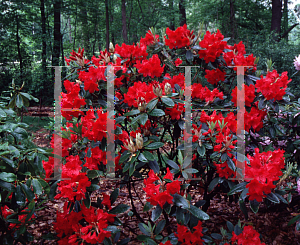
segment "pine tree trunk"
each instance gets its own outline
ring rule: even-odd
[[[105,0],[105,4],[106,18],[106,49],[108,52],[109,48],[109,15],[108,4],[108,0]]]
[[[275,33],[274,37],[273,38],[278,41],[279,39],[281,29],[282,7],[282,0],[272,0],[272,11],[271,28],[271,32],[274,31]]]
[[[59,66],[60,51],[61,35],[60,27],[61,23],[61,18],[60,14],[61,8],[61,0],[54,0],[54,6],[53,4],[54,10],[54,36],[53,45],[52,62],[52,66]]]
[[[40,0],[41,21],[42,25],[41,24],[42,30],[42,65],[43,77],[47,79],[47,70],[46,66],[47,66],[46,62],[46,58],[47,52],[46,54],[47,49],[46,38],[46,24],[45,7],[44,0]]]
[[[185,4],[185,0],[180,0],[179,3],[180,20],[180,26],[184,26],[182,25],[186,24],[186,11]]]
[[[126,0],[121,0],[122,2],[122,29],[123,42],[127,44],[128,43],[127,30],[126,14]]]

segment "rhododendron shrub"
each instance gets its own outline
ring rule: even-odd
[[[65,244],[68,240],[75,244],[101,243],[108,244],[119,241],[121,223],[119,216],[131,207],[124,204],[117,205],[119,189],[127,187],[131,205],[132,214],[139,222],[138,227],[143,234],[129,238],[149,244],[169,244],[173,241],[179,244],[201,244],[213,241],[215,235],[203,235],[202,226],[209,217],[206,213],[212,198],[221,191],[230,195],[240,193],[239,200],[241,210],[247,218],[247,209],[245,203],[249,201],[253,211],[257,212],[260,202],[275,203],[287,201],[281,196],[285,194],[277,183],[282,176],[286,158],[290,159],[291,155],[285,156],[285,148],[275,149],[281,126],[275,122],[281,108],[288,104],[287,87],[290,81],[286,73],[278,74],[275,70],[266,72],[265,76],[256,77],[256,58],[251,54],[247,55],[243,42],[230,46],[219,30],[215,33],[195,34],[184,25],[173,31],[167,28],[165,37],[160,37],[150,30],[137,44],[111,46],[109,51],[102,52],[99,57],[93,57],[89,60],[84,59],[81,49],[78,53],[72,52],[68,61],[73,69],[73,79],[64,81],[66,93],[62,93],[62,114],[65,119],[65,124],[62,128],[62,160],[61,177],[52,188],[57,190],[56,199],[65,198],[66,202],[63,212],[58,211],[55,227],[61,244]],[[237,98],[237,70],[236,66],[246,66],[244,75],[245,105],[244,124],[247,154],[246,161],[241,164],[237,152],[238,145],[237,124]],[[115,161],[115,177],[119,178],[119,186],[115,185],[114,190],[101,194],[96,202],[91,198],[101,186],[100,179],[109,176],[107,161]],[[114,120],[108,119],[107,102],[107,85],[108,75],[114,73]],[[185,102],[187,90],[190,90],[192,99],[192,132],[185,132]],[[260,242],[253,228],[245,227],[243,233],[233,234],[231,241],[240,244],[251,239]],[[114,152],[107,152],[107,125],[114,123]],[[145,195],[147,200],[139,202],[147,216],[141,215],[135,206],[133,195]],[[192,66],[192,87],[186,87],[184,69],[180,66]],[[193,142],[190,149],[193,155],[191,164],[185,161],[185,140]],[[54,161],[51,157],[44,165],[47,177],[53,176]],[[201,188],[202,195],[193,200],[188,191]],[[267,147],[254,135],[273,138]],[[137,193],[134,182],[140,182],[144,193]],[[178,231],[172,230],[173,215],[176,219]],[[68,227],[60,227],[62,222],[70,223]],[[121,244],[129,242],[127,238]]]

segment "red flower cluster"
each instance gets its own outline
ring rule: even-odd
[[[178,66],[181,64],[182,64],[182,60],[178,58],[175,60],[175,65]]]
[[[21,214],[17,216],[20,223],[9,223],[9,227],[8,228],[9,230],[13,229],[17,229],[21,227],[22,225],[26,223],[27,214],[30,213],[30,210],[27,208],[22,211],[23,214]],[[5,205],[1,207],[1,213],[4,219],[6,219],[8,216],[13,214],[14,213],[13,210],[9,209],[10,208],[6,205]],[[32,220],[33,217],[30,217],[28,221]],[[34,214],[33,216],[35,216]]]
[[[249,155],[247,156],[250,161],[250,166],[246,164],[245,169],[245,178],[251,180],[246,186],[249,190],[249,200],[253,200],[256,199],[256,201],[261,202],[263,197],[267,194],[271,193],[271,189],[275,188],[274,181],[279,180],[279,178],[282,174],[281,169],[285,167],[284,158],[284,151],[280,149],[273,152],[271,151],[259,153],[259,149],[257,147],[255,150],[255,154],[253,157]]]
[[[67,203],[65,203],[63,213],[57,211],[57,222],[53,224],[55,229],[57,233],[57,236],[61,238],[58,242],[59,245],[78,244],[82,244],[85,242],[91,244],[95,244],[102,243],[105,237],[109,238],[112,232],[103,230],[108,227],[109,223],[113,223],[115,215],[106,213],[101,209],[95,209],[94,207],[86,208],[85,205],[80,205],[80,212],[73,212],[69,213]],[[85,223],[85,226],[81,225]]]
[[[167,169],[167,173],[164,177],[163,179],[167,179],[173,181],[169,183],[168,183],[164,186],[154,184],[155,180],[156,181],[161,179],[156,175],[155,174],[153,170],[151,169],[148,174],[148,179],[144,179],[145,188],[142,189],[146,192],[147,197],[149,197],[148,201],[149,201],[151,205],[155,205],[159,204],[162,208],[166,202],[170,204],[172,204],[173,200],[173,198],[170,194],[180,193],[180,181],[176,180],[175,181],[173,180],[173,176],[168,167]],[[160,191],[161,187],[163,190],[163,192]]]
[[[102,80],[105,81],[106,81],[105,75],[104,75],[106,67],[104,66],[95,67],[91,66],[88,72],[84,71],[80,71],[79,73],[79,77],[78,77],[80,81],[84,82],[84,88],[85,90],[91,92],[89,93],[94,93],[95,91],[99,91],[98,86],[98,81]]]
[[[142,45],[149,46],[154,44],[156,41],[159,42],[159,35],[155,35],[155,38],[154,36],[150,30],[146,33],[146,34],[145,38],[142,38],[141,36],[140,43]]]
[[[179,104],[175,104],[173,108],[166,108],[165,113],[167,114],[165,115],[170,115],[172,120],[178,120],[180,119],[183,112],[185,111],[184,104],[178,103]]]
[[[71,59],[69,59],[65,57],[65,62],[66,60],[67,65],[70,65],[71,60],[75,61],[78,65],[83,66],[87,63],[83,56],[84,50],[83,48],[82,51],[79,47],[77,54],[73,49],[71,53],[70,51],[71,56],[68,57]]]
[[[82,167],[81,166],[82,162],[80,160],[78,155],[74,156],[70,155],[72,156],[67,157],[66,160],[66,164],[62,166],[62,179],[63,180],[58,183],[58,190],[61,192],[55,196],[55,199],[64,198],[68,198],[70,202],[71,201],[74,201],[74,196],[77,200],[81,200],[85,198],[85,196],[86,188],[90,186],[91,184],[86,174],[86,173],[81,172]]]
[[[259,110],[258,108],[254,107],[252,107],[250,112],[245,111],[244,122],[245,120],[245,129],[248,133],[251,127],[252,127],[254,132],[258,132],[263,126],[263,120],[267,113],[265,110]]]
[[[264,79],[262,75],[261,79],[256,82],[256,85],[257,91],[262,93],[264,97],[268,100],[270,100],[274,98],[274,100],[282,100],[283,96],[286,92],[285,93],[288,84],[291,80],[292,79],[288,80],[287,72],[283,72],[280,77],[276,70],[271,71],[273,72],[268,72],[265,78]]]
[[[147,104],[149,102],[153,99],[156,98],[156,97],[153,92],[153,88],[152,84],[148,84],[138,81],[140,82],[135,82],[134,85],[129,88],[127,93],[125,94],[124,95],[124,103],[127,103],[129,107],[133,106],[137,108],[138,106],[138,100],[141,98],[143,98]]]
[[[213,62],[217,59],[216,58],[220,56],[224,50],[224,49],[227,45],[227,41],[223,41],[224,37],[220,32],[218,29],[216,34],[211,34],[208,30],[204,36],[203,40],[199,42],[200,47],[204,48],[206,50],[200,50],[199,53],[199,57],[204,59],[206,63]]]
[[[246,86],[248,85],[244,85],[245,95],[245,106],[251,107],[251,103],[254,101],[255,95],[255,86],[251,84],[252,85]],[[237,106],[237,85],[232,91],[232,98],[231,100],[234,104],[234,106]]]
[[[126,45],[124,42],[121,47],[117,44],[116,43],[115,49],[115,53],[119,54],[123,59],[129,59],[124,63],[128,64],[137,60],[142,60],[146,58],[148,54],[146,51],[147,47],[148,46],[142,45]]]
[[[168,39],[165,35],[165,45],[169,46],[170,49],[177,49],[185,47],[187,47],[190,45],[191,41],[195,36],[193,35],[193,31],[188,30],[186,24],[183,24],[185,25],[179,27],[174,31],[168,28],[166,29],[166,33],[168,37]]]
[[[74,117],[79,117],[79,115],[84,115],[82,114],[84,113],[79,110],[75,110],[78,109],[82,106],[86,105],[86,104],[85,100],[80,98],[79,95],[80,87],[78,83],[70,82],[69,80],[65,80],[64,82],[64,86],[67,91],[67,94],[63,93],[62,92],[62,97],[61,108],[64,109],[75,109],[72,111],[66,111],[62,110],[61,115],[67,119],[67,120],[71,120],[73,116]]]
[[[169,83],[173,89],[176,83],[177,84],[179,85],[181,89],[184,89],[185,87],[185,77],[183,73],[178,73],[180,74],[173,76],[171,79],[171,77],[168,73],[164,76],[165,80],[163,81],[163,85],[165,85],[165,83]]]
[[[227,161],[223,162],[225,163],[218,162],[220,163],[215,163],[214,161],[214,165],[216,168],[216,170],[220,178],[221,177],[225,177],[227,179],[231,178],[235,178],[236,176],[236,171],[234,171],[230,168],[229,167]],[[236,164],[236,159],[234,159],[236,158],[232,159],[235,164]],[[235,179],[231,180],[234,181],[234,180]]]
[[[232,235],[232,239],[231,237],[232,242],[237,242],[238,245],[265,245],[265,243],[261,243],[261,241],[259,237],[259,233],[255,231],[253,227],[251,226],[245,226],[242,233],[237,236],[234,232],[233,230]]]
[[[202,230],[202,222],[198,220],[198,224],[192,229],[196,230],[192,233],[187,227],[183,225],[177,224],[177,235],[175,232],[175,235],[178,239],[181,245],[202,245],[204,241],[204,240],[200,239],[203,237]]]
[[[217,68],[218,69],[209,70],[205,70],[206,74],[205,77],[209,83],[213,84],[213,85],[218,83],[220,81],[224,81],[225,79],[226,72],[224,72]]]
[[[223,99],[223,92],[221,92],[216,88],[212,90],[214,91],[210,91],[207,87],[203,87],[202,85],[198,83],[194,83],[192,86],[192,98],[197,98],[207,102],[212,102],[217,98]]]
[[[164,70],[165,65],[164,64],[161,68],[161,63],[157,53],[147,60],[143,60],[142,62],[138,61],[137,60],[136,65],[134,65],[138,70],[139,73],[143,74],[144,77],[149,76],[152,78],[154,78],[154,76],[159,77],[161,76]]]
[[[88,168],[90,170],[99,170],[98,165],[101,163],[105,165],[106,165],[106,152],[104,152],[97,147],[93,148],[91,148],[91,157],[86,157],[86,162],[83,166]],[[88,147],[86,150],[86,154],[88,151]]]

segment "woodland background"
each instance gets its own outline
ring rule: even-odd
[[[149,28],[154,27],[157,34],[162,34],[167,26],[173,29],[186,23],[189,29],[207,31],[205,30],[215,31],[219,29],[225,37],[231,37],[229,44],[244,42],[247,53],[251,53],[260,58],[258,69],[265,68],[265,63],[269,58],[275,63],[274,67],[280,72],[287,71],[290,77],[294,73],[293,60],[300,52],[300,3],[295,0],[171,0],[45,0],[14,0],[8,1],[2,0],[0,6],[0,81],[1,93],[6,93],[13,79],[18,86],[25,82],[25,90],[40,99],[39,103],[43,105],[53,105],[54,76],[53,70],[47,66],[65,66],[64,56],[69,56],[70,51],[83,47],[87,57],[98,56],[100,52],[107,48],[110,42],[114,44],[132,44],[139,41],[140,37],[145,35]],[[296,78],[291,84],[292,92],[299,97],[300,91],[296,83]]]

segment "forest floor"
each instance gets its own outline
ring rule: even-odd
[[[257,214],[253,213],[247,204],[249,220],[246,220],[240,208],[238,203],[227,201],[227,193],[221,193],[214,197],[207,212],[211,219],[203,222],[202,226],[208,228],[209,233],[220,233],[220,227],[226,228],[226,221],[230,221],[235,225],[240,220],[242,224],[251,225],[262,235],[262,241],[269,245],[300,245],[300,236],[295,233],[295,224],[290,226],[287,225],[292,218],[300,212],[300,201],[296,202],[292,201],[290,205],[281,204],[275,205],[268,209],[262,204]],[[64,200],[50,201],[44,205],[45,209],[36,212],[36,223],[30,225],[28,230],[34,235],[35,240],[29,244],[57,244],[57,241],[43,239],[42,237],[50,233],[54,233],[53,224],[56,219],[56,212],[63,209]],[[126,213],[118,216],[125,226],[122,230],[121,239],[129,237],[133,239],[128,243],[134,245],[142,244],[142,242],[133,240],[140,232],[138,226],[139,221],[134,217],[128,215],[129,209]],[[142,188],[144,187],[142,182],[136,182],[135,186],[136,192],[140,194],[140,198],[133,194],[133,200],[138,212],[146,220],[150,212],[146,213],[142,211],[143,207],[141,203],[146,203],[146,197]],[[41,147],[50,147],[49,132],[43,129],[32,132],[35,144]],[[92,196],[92,200],[97,198],[97,196],[102,197],[102,193],[110,194],[111,190],[115,186],[113,181],[101,181],[101,191],[99,190]],[[131,206],[130,200],[128,196],[128,190],[125,188],[121,188],[119,197],[113,206],[122,203]],[[195,189],[190,191],[192,198],[195,202],[202,199],[200,191]],[[171,229],[176,232],[176,221],[173,217],[170,219]]]

